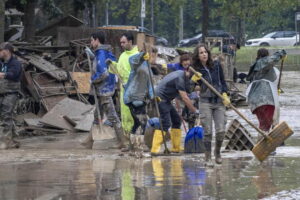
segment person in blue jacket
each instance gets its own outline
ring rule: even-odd
[[[13,119],[13,111],[17,102],[20,90],[21,90],[21,81],[20,83],[22,72],[22,65],[13,54],[13,47],[9,42],[5,42],[0,44],[0,59],[3,59],[3,63],[0,67],[0,118],[2,121],[3,130],[0,133],[0,149],[18,148],[21,144],[13,139],[13,133],[15,129]]]
[[[173,63],[167,64],[167,69],[173,71],[182,70],[184,71],[188,69],[188,68],[191,64],[191,59],[189,54],[184,54],[180,56],[180,62],[178,63]]]
[[[115,91],[116,79],[115,75],[108,72],[108,67],[105,62],[107,58],[108,59],[115,61],[115,57],[110,50],[111,49],[110,45],[104,45],[105,40],[105,36],[103,32],[99,31],[91,35],[91,47],[93,48],[95,56],[93,62],[92,70],[91,83],[95,86],[99,104],[101,108],[100,110],[105,114],[110,122],[111,122],[116,134],[118,141],[118,147],[121,148],[125,147],[126,138],[123,133],[123,129],[122,129],[120,120],[116,112],[112,98]],[[82,144],[88,148],[92,148],[93,142],[92,134],[90,134],[86,140]],[[95,111],[95,122],[99,122],[98,116]]]

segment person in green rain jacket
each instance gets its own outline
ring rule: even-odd
[[[138,49],[134,44],[134,38],[132,34],[128,32],[125,32],[121,37],[120,42],[122,47],[124,51],[120,56],[118,62],[116,62],[108,60],[108,62],[111,66],[109,72],[115,74],[119,75],[117,76],[122,80],[118,80],[124,85],[127,83],[131,69],[131,67],[129,61],[129,57],[138,53],[139,53]],[[120,86],[120,94],[121,118],[123,130],[124,130],[126,134],[130,133],[134,122],[130,111],[128,106],[124,104],[123,98],[124,92],[124,88]]]

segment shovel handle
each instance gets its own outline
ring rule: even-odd
[[[165,152],[166,154],[170,154],[170,152],[167,146],[166,141],[166,137],[163,130],[162,121],[159,110],[158,103],[156,99],[156,93],[154,89],[154,85],[153,80],[151,68],[148,60],[146,61],[149,74],[150,83],[152,88],[154,97],[155,107],[159,121],[161,132],[163,140],[163,143],[165,148]],[[146,43],[143,43],[144,48],[145,52],[147,52]]]
[[[236,108],[235,108],[230,102],[229,107],[232,109],[242,118],[251,126],[260,133],[263,137],[268,138],[268,136],[260,129],[256,126],[244,115]],[[224,99],[222,95],[208,82],[203,78],[202,79],[202,76],[200,80],[211,90],[216,94],[219,98]],[[189,68],[195,75],[196,73],[196,72],[194,68],[190,67]]]
[[[97,113],[98,118],[99,122],[99,127],[101,131],[102,132],[103,132],[102,129],[101,118],[99,105],[98,100],[96,93],[96,89],[93,83],[91,83],[91,84],[93,95],[95,102]],[[92,74],[92,67],[90,57],[91,56],[87,53],[86,53],[88,61],[89,69]]]

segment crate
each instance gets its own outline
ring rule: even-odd
[[[254,146],[254,140],[249,133],[237,119],[234,119],[230,124],[227,130],[225,135],[225,139],[229,140],[229,141],[226,146],[225,149],[230,150],[236,150],[240,151],[247,150],[252,150],[252,149]]]

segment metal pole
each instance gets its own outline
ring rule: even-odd
[[[295,24],[296,38],[296,45],[298,41],[298,37],[297,24],[297,14],[298,14],[296,11],[295,16]]]
[[[179,34],[179,40],[182,40],[183,38],[183,6],[180,6],[180,19]]]
[[[144,25],[145,11],[146,13],[145,9],[146,5],[145,7],[145,0],[141,0],[141,31],[144,32]]]
[[[106,2],[106,26],[108,26],[109,22],[109,14],[108,10],[109,4],[110,3]]]

